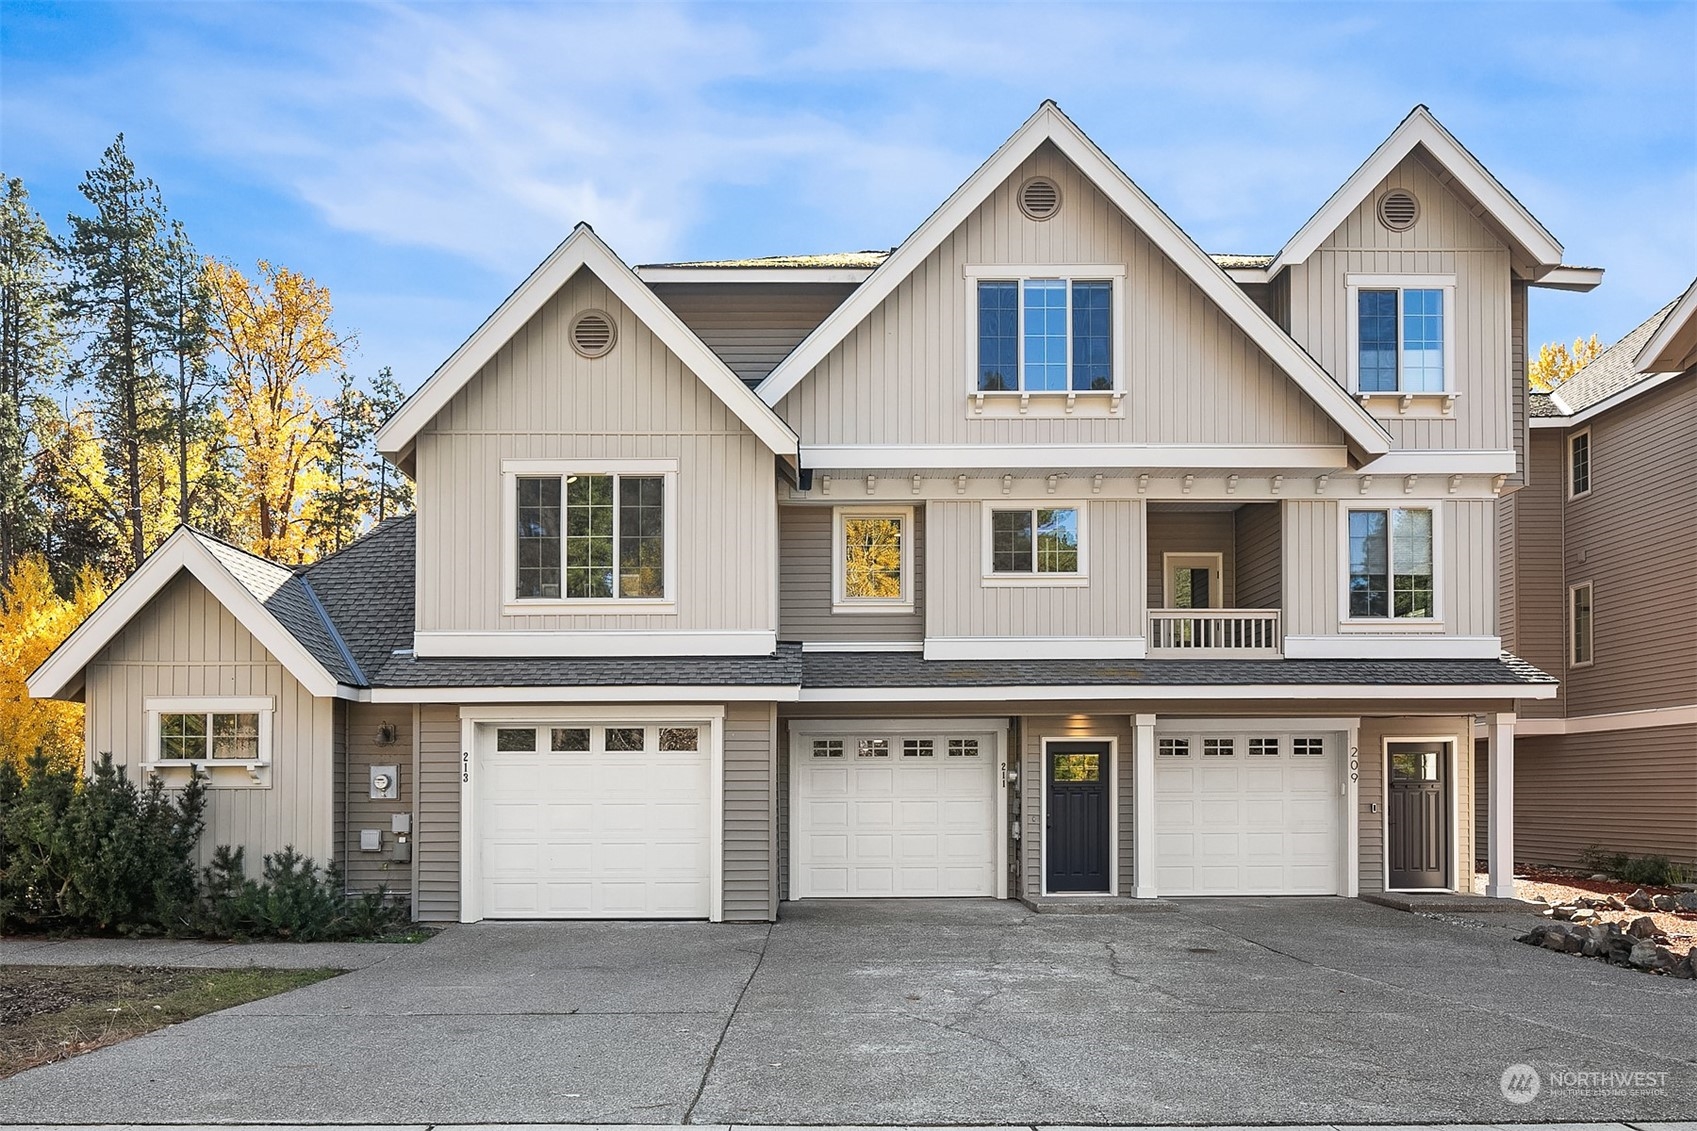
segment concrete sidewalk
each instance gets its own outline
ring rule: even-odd
[[[287,969],[321,969],[360,970],[402,955],[427,943],[347,943],[219,942],[194,940],[109,938],[47,939],[25,936],[0,936],[0,965],[71,966],[116,965],[121,966],[226,969],[252,967]]]
[[[1363,1125],[1335,1124],[1275,1125],[1278,1131],[1697,1131],[1697,1122],[1605,1123],[1449,1124],[1438,1127],[1422,1124],[1385,1124]],[[331,1126],[320,1124],[280,1124],[202,1125],[209,1127],[241,1126],[245,1131],[587,1131],[653,1131],[655,1124],[519,1124],[366,1124]],[[969,1126],[963,1124],[886,1126],[836,1124],[832,1125],[806,1125],[805,1131],[932,1131],[935,1127],[954,1131],[1158,1131],[1256,1131],[1270,1125],[1088,1125],[1024,1124]],[[689,1125],[704,1131],[801,1131],[805,1129],[758,1124]],[[159,1125],[136,1124],[76,1125],[78,1131],[135,1131]],[[25,1129],[63,1131],[72,1124],[15,1125]],[[181,1131],[199,1130],[177,1124]]]

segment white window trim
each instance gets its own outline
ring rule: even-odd
[[[258,779],[258,770],[271,766],[274,746],[275,700],[271,697],[194,696],[190,697],[149,697],[144,700],[146,738],[143,768],[153,772],[163,769],[197,767],[206,770],[219,767],[246,769]],[[258,757],[254,759],[167,759],[162,757],[161,716],[166,714],[256,714],[258,718]]]
[[[1571,669],[1589,668],[1595,664],[1597,620],[1593,580],[1586,580],[1568,586],[1565,624],[1567,641],[1566,654],[1567,667]],[[1587,592],[1589,599],[1589,656],[1584,660],[1577,659],[1577,624],[1575,599],[1581,588]]]
[[[1088,899],[1117,895],[1120,891],[1120,856],[1121,834],[1119,809],[1122,786],[1120,779],[1119,741],[1118,736],[1094,733],[1084,734],[1054,734],[1040,736],[1037,779],[1040,840],[1039,859],[1040,892],[1043,897]],[[1106,789],[1109,807],[1108,882],[1104,891],[1051,893],[1048,887],[1047,865],[1048,855],[1048,796],[1049,750],[1051,745],[1063,743],[1094,743],[1107,745]]]
[[[1385,891],[1430,892],[1461,891],[1461,847],[1459,819],[1461,791],[1458,787],[1461,735],[1419,735],[1385,734],[1380,738],[1379,751],[1380,836],[1388,837],[1390,770],[1389,766],[1390,744],[1442,743],[1446,750],[1446,797],[1444,805],[1448,827],[1446,837],[1449,847],[1448,887],[1439,888],[1391,888],[1389,881],[1390,851],[1381,852],[1381,889]]]
[[[913,585],[914,507],[842,506],[833,508],[832,533],[832,613],[875,613],[910,612],[915,608]],[[900,599],[882,598],[850,598],[844,592],[846,558],[844,540],[844,523],[847,518],[887,518],[901,521],[903,533],[901,543],[901,595]]]
[[[981,586],[986,587],[1088,587],[1088,504],[1081,500],[1044,500],[998,499],[984,501],[982,508],[982,525]],[[1077,514],[1078,571],[1069,573],[1050,572],[1010,573],[993,571],[993,533],[992,516],[995,511],[1034,511],[1039,509],[1071,509]]]
[[[1449,413],[1457,396],[1455,347],[1456,277],[1452,274],[1401,274],[1387,275],[1347,274],[1345,278],[1346,294],[1346,356],[1347,386],[1352,395],[1366,402],[1379,398],[1399,401],[1399,411],[1406,412],[1412,400],[1437,398],[1446,401],[1443,411]],[[1363,391],[1360,386],[1359,363],[1359,291],[1387,289],[1440,289],[1443,293],[1443,341],[1444,359],[1443,386],[1441,390],[1389,390]],[[1402,303],[1399,292],[1397,323],[1398,344],[1397,349],[1399,387],[1403,378],[1403,336]]]
[[[1569,434],[1565,444],[1564,477],[1566,485],[1566,498],[1571,501],[1587,497],[1591,492],[1594,479],[1593,463],[1594,446],[1590,427],[1585,427]],[[1576,491],[1574,483],[1574,451],[1577,440],[1581,437],[1586,439],[1587,466],[1586,488],[1582,491]]]
[[[1172,588],[1172,572],[1174,565],[1188,562],[1202,565],[1211,571],[1210,609],[1224,609],[1223,552],[1162,552],[1162,610],[1176,610]]]
[[[588,460],[546,459],[510,459],[502,461],[502,611],[505,616],[566,612],[672,613],[676,611],[678,499],[678,461],[674,459],[610,459]],[[566,476],[571,474],[602,475],[664,476],[665,497],[663,532],[664,540],[664,596],[657,598],[519,598],[516,591],[517,573],[517,482],[520,477]],[[564,583],[564,565],[562,557],[562,588]],[[564,502],[562,493],[562,524],[564,519]]]
[[[1070,408],[1079,398],[1107,399],[1110,411],[1118,412],[1126,390],[1125,337],[1125,278],[1127,270],[1125,264],[1059,264],[1040,270],[1029,264],[965,265],[963,268],[966,316],[963,320],[965,328],[966,388],[977,412],[982,412],[985,401],[1016,401],[1023,407],[1035,398],[1051,402],[1063,402]],[[1068,283],[1067,328],[1069,386],[1072,378],[1071,282],[1107,281],[1111,284],[1113,384],[1108,390],[980,390],[978,386],[978,282],[983,281],[1025,282],[1035,280],[1061,280]],[[1018,308],[1019,321],[1017,373],[1020,384],[1024,383],[1024,306],[1022,286]]]
[[[1448,591],[1444,552],[1444,529],[1446,514],[1441,499],[1384,499],[1347,503],[1339,507],[1339,601],[1338,610],[1340,631],[1403,632],[1422,633],[1442,632],[1445,627],[1444,613]],[[1383,618],[1354,617],[1350,615],[1349,516],[1358,511],[1421,510],[1428,510],[1432,513],[1433,605],[1438,615],[1430,618],[1419,618],[1387,616]]]

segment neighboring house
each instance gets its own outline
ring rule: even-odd
[[[1503,651],[1496,616],[1497,507],[1525,481],[1527,289],[1595,286],[1601,272],[1562,266],[1560,244],[1423,108],[1417,108],[1275,256],[1208,256],[1050,102],[890,254],[626,267],[586,226],[577,228],[382,429],[381,450],[417,483],[418,513],[294,573],[181,530],[32,677],[31,694],[87,701],[89,747],[180,784],[192,763],[212,773],[211,840],[343,859],[356,887],[389,880],[427,920],[550,917],[775,918],[784,899],[874,896],[1281,894],[1472,888],[1477,715],[1498,773],[1513,765],[1517,704],[1555,696],[1554,679]],[[1492,889],[1512,889],[1511,794],[1495,797]]]
[[[1514,807],[1519,858],[1531,862],[1577,865],[1588,847],[1697,863],[1697,288],[1697,283],[1549,394],[1533,394],[1530,483],[1501,506],[1499,535],[1506,555],[1500,577],[1499,614],[1505,645],[1563,681],[1557,697],[1525,705],[1519,724]]]

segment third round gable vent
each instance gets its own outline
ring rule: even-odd
[[[1380,196],[1378,214],[1381,223],[1387,228],[1394,231],[1405,231],[1413,226],[1419,215],[1419,206],[1417,198],[1409,191],[1401,189],[1393,189]]]
[[[579,314],[572,323],[570,329],[570,340],[575,351],[587,358],[597,358],[606,354],[613,346],[616,336],[615,326],[610,317],[601,311],[591,310]]]
[[[1019,190],[1019,206],[1026,216],[1034,220],[1047,220],[1057,213],[1061,205],[1061,193],[1056,183],[1046,177],[1034,177],[1024,183]]]

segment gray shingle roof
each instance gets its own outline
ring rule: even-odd
[[[1650,375],[1637,372],[1636,357],[1678,302],[1676,298],[1599,355],[1556,389],[1548,404],[1555,412],[1541,413],[1534,404],[1533,415],[1575,415],[1646,379]]]
[[[311,587],[293,570],[252,554],[207,535],[196,532],[195,536],[245,589],[254,595],[291,636],[298,642],[340,683],[356,687],[365,683],[363,674],[343,644],[332,621],[327,617]]]
[[[375,685],[390,687],[678,686],[683,685],[795,687],[802,681],[802,655],[799,645],[780,645],[776,653],[765,656],[700,656],[678,657],[422,659],[404,655],[395,656],[376,674]]]
[[[368,678],[380,671],[395,651],[413,647],[416,520],[411,514],[386,521],[344,549],[304,568],[300,575],[307,580],[359,666]]]
[[[1323,685],[1365,684],[1408,686],[1551,684],[1557,680],[1515,656],[1504,654],[1497,660],[1064,660],[925,661],[918,653],[864,652],[806,652],[803,657],[803,687],[815,688],[976,687],[1029,686],[1172,686]]]

